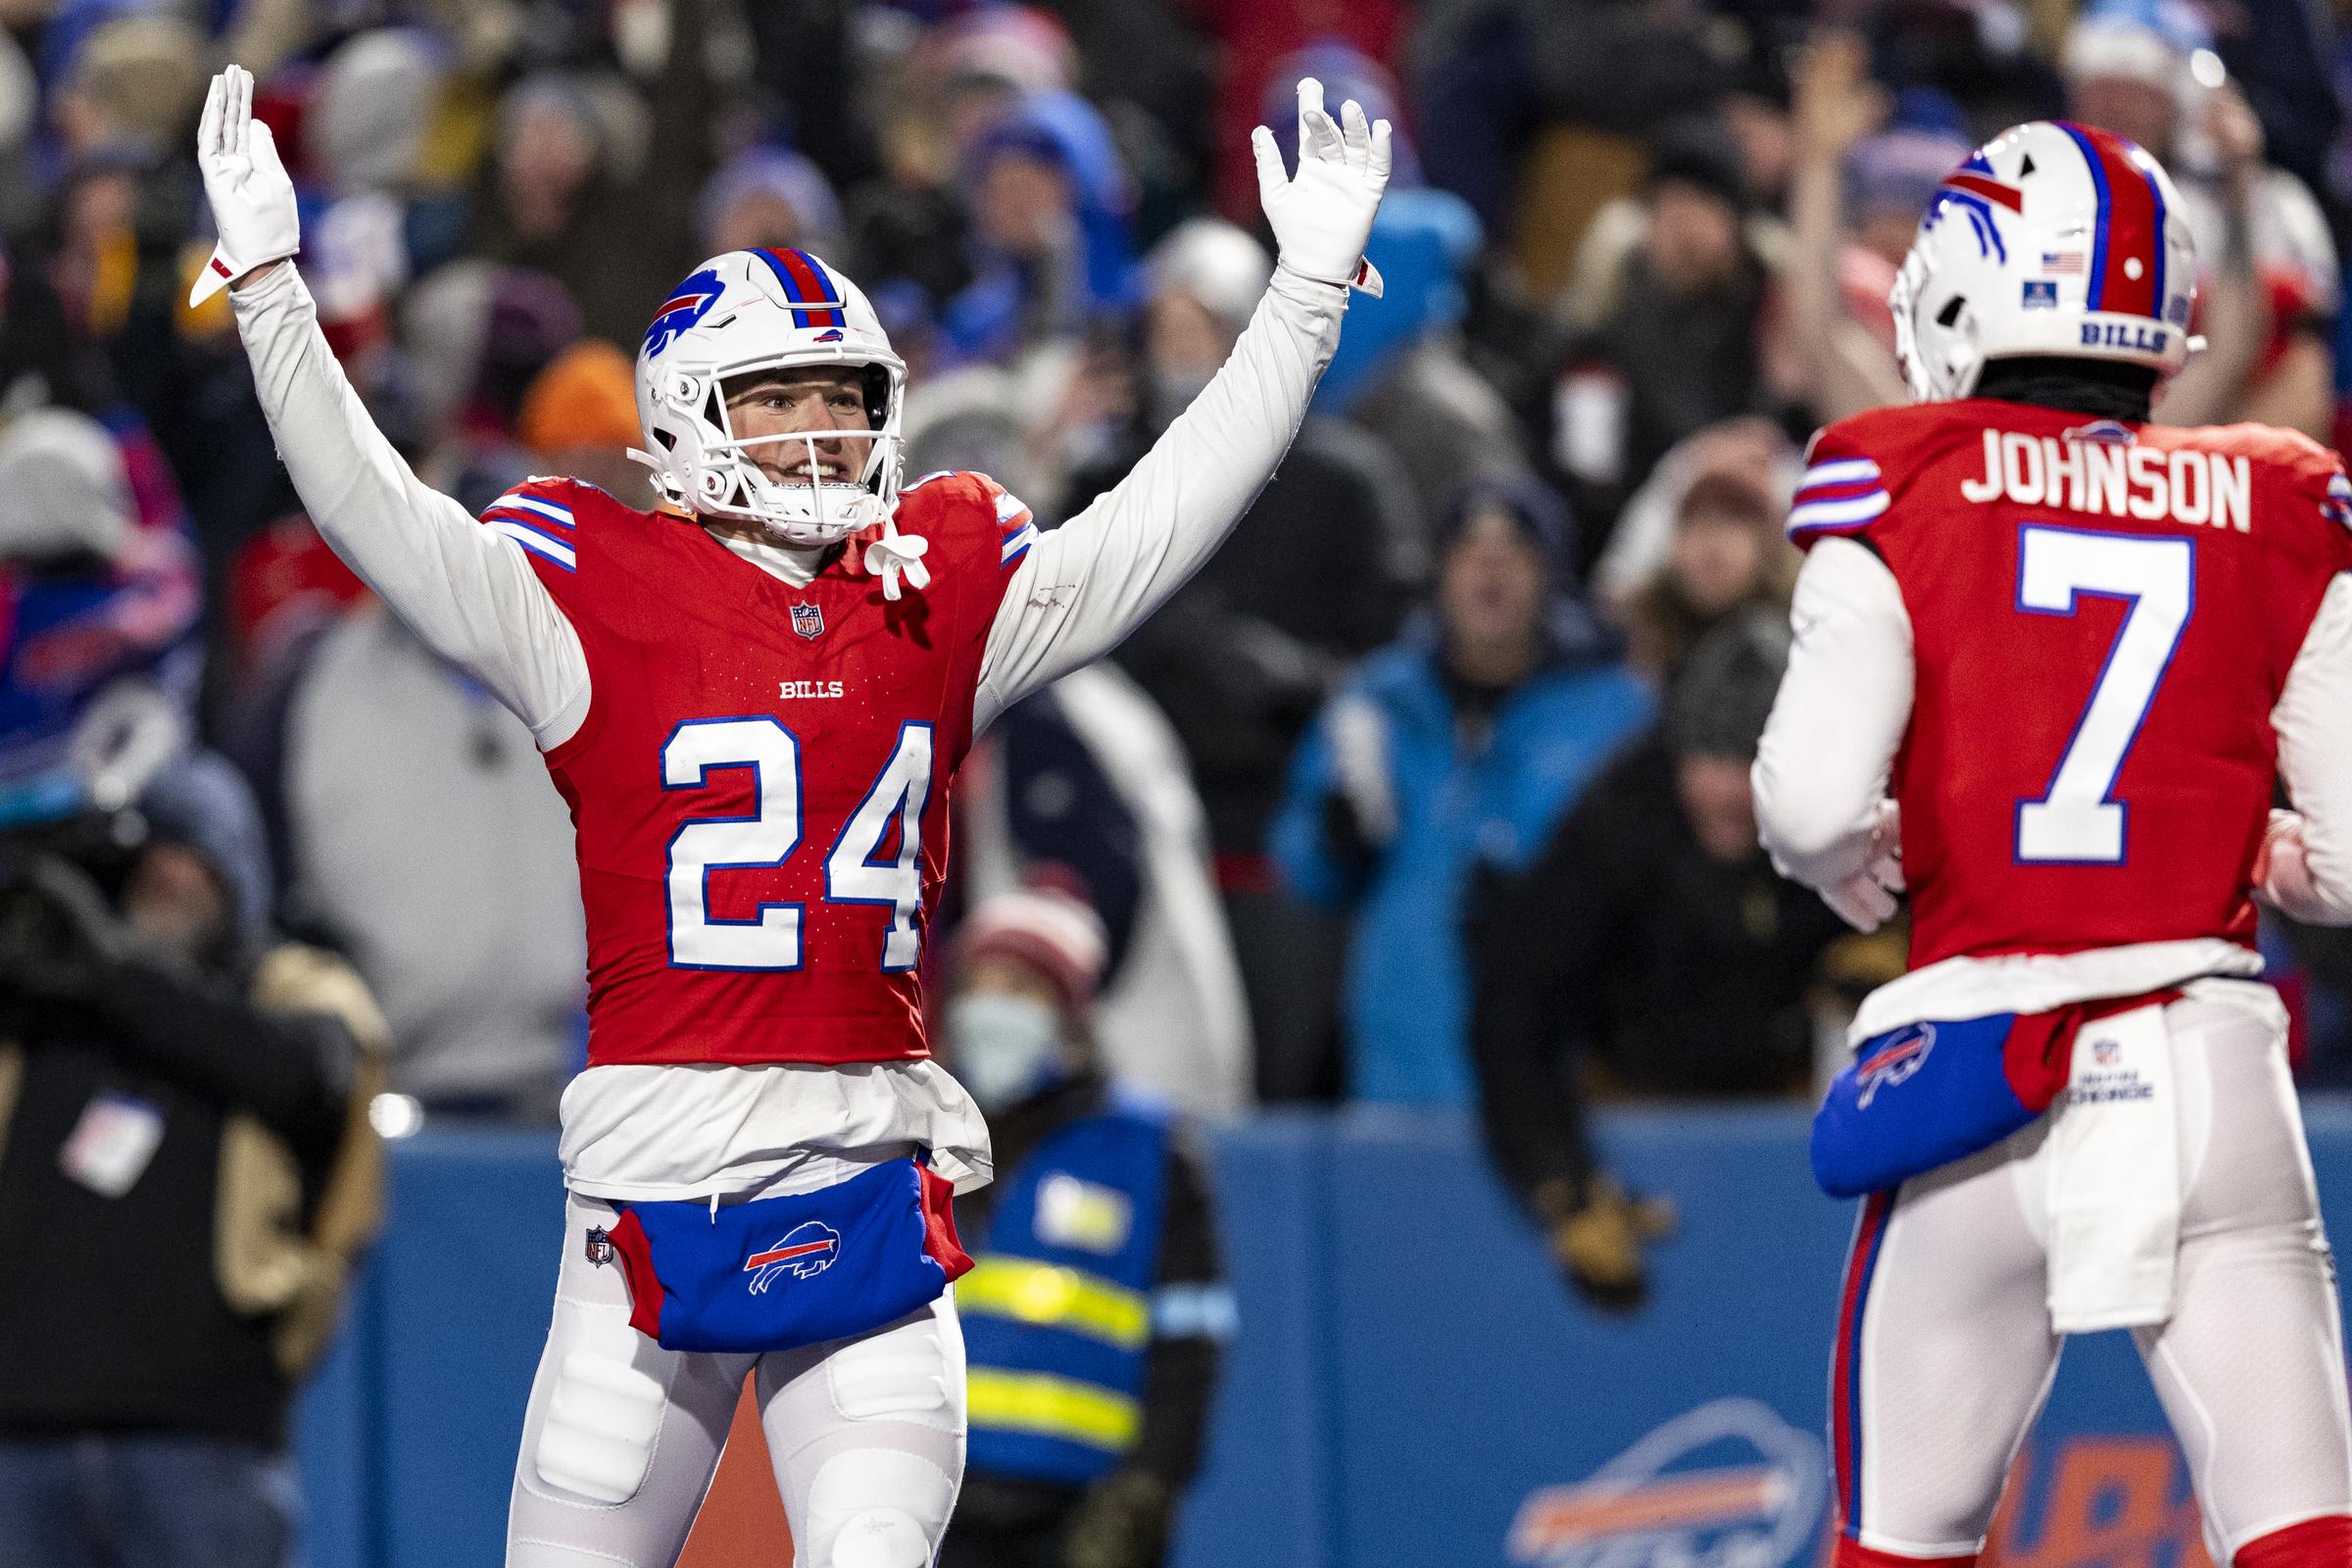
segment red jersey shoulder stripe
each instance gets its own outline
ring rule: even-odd
[[[538,492],[537,484],[527,483],[507,492],[481,514],[482,525],[568,571],[577,570],[577,552],[568,534],[576,531],[576,519],[571,507]]]
[[[1807,468],[1794,495],[1787,526],[1791,537],[1825,531],[1858,529],[1883,514],[1890,503],[1878,465],[1869,459],[1855,458],[1815,462]]]

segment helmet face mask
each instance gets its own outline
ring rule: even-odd
[[[872,309],[857,286],[805,252],[738,250],[713,259],[687,278],[656,315],[638,358],[637,395],[647,448],[632,455],[653,470],[655,490],[666,503],[699,516],[756,523],[787,545],[827,545],[884,521],[894,510],[901,477],[902,421],[906,373]],[[751,436],[737,434],[727,407],[727,386],[763,372],[845,368],[858,372],[872,427],[816,429]],[[865,444],[854,482],[820,482],[818,444]]]
[[[2151,367],[2161,379],[2177,371],[2197,344],[2187,332],[2196,290],[2193,243],[2170,178],[2147,153],[2110,131],[2045,121],[2012,128],[1979,150],[1937,188],[1889,296],[1899,360],[1914,400],[1936,401],[1971,396],[1987,362],[2026,356],[2090,359]]]

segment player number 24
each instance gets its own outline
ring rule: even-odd
[[[779,866],[801,846],[804,828],[799,743],[792,733],[771,716],[689,720],[671,734],[661,755],[665,789],[702,789],[713,769],[747,767],[753,769],[755,809],[748,817],[693,817],[678,828],[668,844],[666,880],[671,963],[680,967],[736,970],[794,970],[803,966],[803,905],[763,904],[750,919],[717,919],[708,912],[709,875],[715,870]],[[916,920],[921,899],[920,827],[933,770],[933,726],[912,722],[903,725],[894,752],[826,853],[826,902],[888,905],[893,912],[879,958],[884,971],[912,970],[919,958]],[[900,828],[898,851],[885,858],[884,846],[894,819]]]
[[[2119,864],[2126,858],[2127,804],[2108,798],[2176,652],[2193,605],[2193,549],[2190,540],[2149,538],[2030,524],[2022,529],[2017,608],[2024,612],[2072,616],[2083,596],[2127,600],[2126,615],[2067,748],[2041,798],[2018,803],[2016,818],[2015,858],[2026,863]]]

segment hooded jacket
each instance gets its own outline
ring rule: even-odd
[[[231,927],[200,971],[106,942],[78,995],[39,997],[0,987],[0,1252],[26,1264],[34,1288],[0,1293],[0,1433],[26,1435],[122,1429],[212,1435],[279,1446],[291,1390],[328,1345],[351,1267],[380,1222],[383,1155],[368,1112],[381,1080],[382,1021],[356,975],[327,953],[270,941],[265,921],[270,880],[259,814],[226,762],[202,754],[164,775],[139,803],[152,840],[179,844],[200,856],[231,896]],[[111,1128],[137,1127],[153,1144],[143,1159],[122,1160],[112,1192],[82,1154]]]
[[[1427,618],[1363,662],[1320,715],[1292,763],[1285,801],[1270,829],[1270,848],[1289,886],[1302,898],[1355,914],[1343,994],[1347,1094],[1353,1101],[1464,1107],[1474,1103],[1475,1084],[1469,1054],[1467,958],[1462,931],[1464,894],[1474,864],[1516,870],[1535,853],[1597,768],[1651,714],[1652,696],[1582,609],[1564,600],[1555,605],[1539,664],[1498,700],[1485,723],[1470,720],[1444,666],[1439,628]]]

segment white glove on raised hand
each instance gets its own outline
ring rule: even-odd
[[[1289,178],[1272,131],[1261,125],[1251,133],[1262,207],[1277,241],[1279,265],[1300,276],[1338,286],[1353,285],[1377,298],[1383,290],[1379,275],[1362,255],[1391,169],[1391,126],[1386,120],[1367,124],[1363,110],[1352,99],[1344,104],[1340,124],[1324,110],[1322,83],[1310,76],[1298,82],[1298,170]]]
[[[1878,806],[1863,868],[1831,887],[1820,890],[1824,902],[1848,924],[1863,933],[1873,932],[1892,917],[1906,885],[1900,861],[1899,808],[1891,801],[1882,800]]]
[[[236,278],[261,266],[295,255],[301,249],[295,188],[280,160],[270,127],[251,119],[252,75],[233,64],[213,78],[200,123],[197,156],[218,237],[215,251],[191,291],[190,305],[201,303]]]

